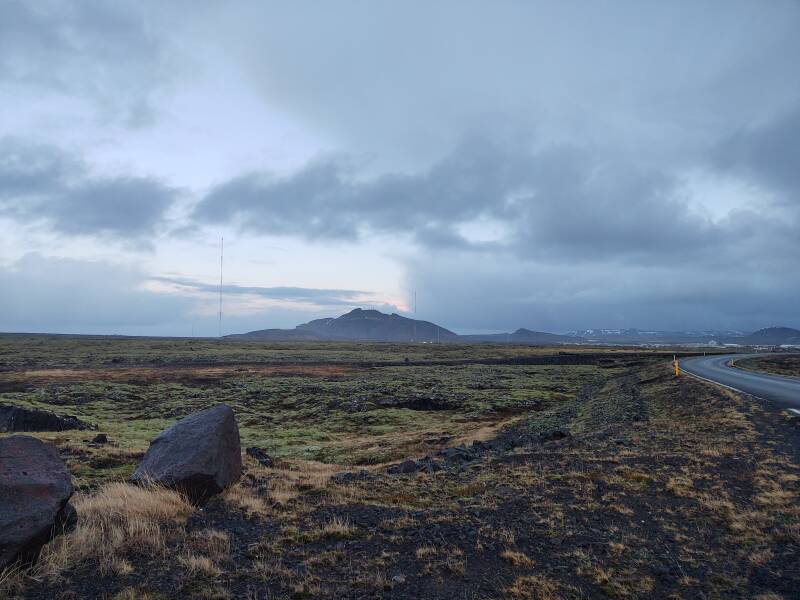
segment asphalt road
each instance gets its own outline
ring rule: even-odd
[[[700,377],[771,402],[780,407],[800,409],[800,379],[788,378],[775,375],[757,373],[733,367],[729,364],[732,359],[740,359],[755,355],[735,354],[686,358],[680,361],[681,369]]]

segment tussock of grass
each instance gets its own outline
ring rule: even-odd
[[[269,561],[263,560],[258,560],[254,562],[253,567],[254,574],[261,579],[267,581],[274,580],[278,580],[284,583],[292,580],[297,575],[293,570],[284,565],[281,559]]]
[[[163,597],[147,590],[140,588],[126,588],[113,596],[112,600],[158,600]]]
[[[319,532],[321,538],[346,539],[351,539],[357,536],[359,531],[357,527],[353,526],[348,519],[336,516],[321,527]]]
[[[533,576],[527,576],[517,577],[512,584],[505,590],[508,597],[523,600],[561,600],[562,596],[558,592],[558,584],[554,581],[544,576],[538,575]]]
[[[267,515],[271,512],[263,498],[256,495],[251,488],[243,486],[240,482],[225,490],[222,496],[223,502],[231,508],[240,510],[244,512],[249,516],[257,516],[262,517]]]
[[[57,538],[45,547],[36,568],[37,574],[47,578],[57,578],[63,570],[83,562],[92,562],[101,573],[128,574],[134,569],[126,557],[132,554],[160,555],[164,553],[166,540],[169,529],[183,523],[193,510],[191,504],[180,493],[153,485],[141,487],[123,483],[111,483],[104,486],[92,495],[76,497],[74,504],[78,514],[78,523],[73,531]]]
[[[229,533],[215,529],[205,529],[191,533],[189,540],[189,544],[192,549],[206,556],[215,561],[220,561],[226,559],[230,554],[230,538]]]
[[[209,557],[195,554],[185,554],[178,557],[179,562],[191,575],[196,576],[217,577],[222,573],[221,569]]]
[[[500,555],[501,557],[516,567],[525,566],[530,566],[534,563],[527,555],[521,552],[515,551],[510,549],[503,551]]]

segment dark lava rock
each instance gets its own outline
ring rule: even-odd
[[[418,471],[418,467],[416,462],[412,460],[406,460],[398,465],[398,472],[404,474],[409,474]]]
[[[565,429],[556,429],[544,433],[539,436],[539,440],[544,441],[559,440],[571,437],[571,433]]]
[[[246,454],[250,456],[256,460],[261,464],[266,467],[270,468],[274,466],[274,462],[272,458],[263,450],[259,448],[255,447],[250,447],[246,449]]]
[[[441,470],[442,468],[441,464],[437,461],[430,457],[426,457],[417,461],[417,466],[419,471],[425,471],[429,473],[437,472]]]
[[[447,461],[457,461],[468,462],[477,458],[476,452],[469,450],[464,446],[453,447],[444,449],[438,452],[438,455],[443,457]]]
[[[61,417],[49,411],[24,408],[10,405],[0,404],[0,432],[45,431],[86,430],[90,427],[73,416]]]
[[[431,411],[448,410],[453,408],[451,400],[437,394],[421,395],[423,394],[417,394],[407,398],[381,398],[374,401],[377,406],[384,408],[406,408],[411,410],[424,411]]]
[[[371,477],[370,472],[366,470],[362,470],[357,473],[349,472],[340,472],[331,476],[331,482],[335,484],[349,484],[359,480],[365,480]]]
[[[442,464],[430,457],[425,457],[417,461],[407,460],[401,463],[390,466],[387,470],[387,474],[411,474],[419,472],[424,472],[433,473],[442,470]]]
[[[104,444],[108,443],[108,439],[107,434],[103,433],[99,433],[99,434],[95,436],[92,440],[92,443],[99,444]]]
[[[73,492],[71,477],[54,447],[30,436],[14,436],[0,439],[0,570],[18,560],[25,563],[35,560],[42,546],[53,536],[75,521],[75,510],[68,502]]]
[[[472,448],[477,451],[484,451],[488,449],[488,446],[484,442],[479,440],[475,440],[472,444]]]
[[[214,407],[191,415],[177,422],[162,432],[151,442],[148,450],[132,478],[134,482],[144,483],[152,481],[183,492],[194,502],[203,502],[238,480],[241,475],[242,465],[239,433],[233,410],[224,403]]]

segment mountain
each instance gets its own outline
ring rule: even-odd
[[[272,341],[311,340],[366,341],[417,342],[457,341],[459,336],[453,332],[427,321],[412,319],[395,314],[386,314],[376,310],[365,310],[358,308],[338,317],[318,319],[298,326],[292,330],[271,329],[255,331],[244,334],[225,336],[231,338]]]
[[[459,336],[460,341],[477,342],[510,343],[543,345],[558,344],[567,344],[584,343],[587,341],[579,336],[552,334],[547,332],[533,331],[521,327],[512,333],[463,335]]]
[[[563,335],[520,328],[510,333],[459,335],[432,322],[412,319],[395,314],[386,314],[376,310],[366,310],[358,308],[336,318],[332,317],[313,320],[292,329],[267,329],[226,336],[230,338],[260,341],[354,341],[500,343],[541,345],[585,344],[634,345],[703,345],[718,346],[729,344],[744,346],[757,345],[765,346],[800,345],[800,330],[784,327],[771,327],[749,334],[737,331],[705,330],[669,331],[626,329],[590,329],[570,332]]]
[[[752,345],[771,345],[775,346],[782,345],[800,345],[800,330],[786,327],[772,327],[759,330],[745,337],[746,343]]]

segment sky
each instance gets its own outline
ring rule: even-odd
[[[800,4],[797,0],[617,1],[304,1],[2,1],[0,14],[0,331],[149,335],[219,335],[220,240],[224,238],[222,334],[288,326],[362,307],[416,316],[465,334],[528,328],[558,332],[597,327],[683,330],[702,328],[749,330],[776,325],[800,327]]]

